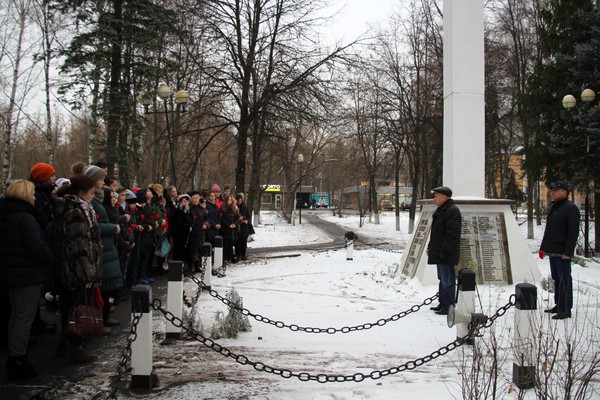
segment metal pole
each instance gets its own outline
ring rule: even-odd
[[[585,193],[585,213],[584,222],[585,226],[584,239],[584,254],[587,259],[589,256],[589,184],[590,178],[589,169],[589,160],[590,140],[588,133],[587,138],[586,149],[586,170]]]
[[[171,166],[172,182],[173,186],[177,186],[176,175],[176,171],[174,153],[173,141],[172,134],[168,114],[169,114],[168,107],[168,102],[165,98],[164,103],[165,115],[168,140],[170,156]]]
[[[302,195],[302,175],[300,175],[300,181],[299,179],[300,184],[299,191],[299,224],[301,224],[302,208],[302,200],[303,202]]]

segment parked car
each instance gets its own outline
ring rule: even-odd
[[[318,201],[316,204],[316,208],[328,208],[329,206],[329,205],[326,199],[322,196]]]
[[[402,202],[400,206],[400,208],[402,211],[409,210],[410,208],[410,202]]]
[[[394,210],[395,208],[394,204],[392,200],[381,200],[380,204],[380,208],[381,210],[386,211]]]

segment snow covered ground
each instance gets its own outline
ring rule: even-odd
[[[323,218],[342,225],[371,241],[378,239],[387,250],[356,246],[353,261],[346,261],[346,249],[322,251],[294,251],[293,257],[253,259],[230,267],[225,278],[212,280],[212,288],[224,296],[233,288],[242,296],[244,307],[253,313],[290,325],[319,328],[341,328],[373,323],[419,305],[438,290],[436,286],[423,286],[416,280],[407,279],[398,272],[401,253],[408,241],[408,213],[401,213],[401,231],[395,232],[395,215],[391,212],[382,213],[379,226],[367,221],[361,229],[357,216],[335,217],[325,211],[313,211]],[[335,400],[340,399],[460,399],[475,391],[469,371],[487,360],[493,347],[499,349],[499,372],[497,398],[516,399],[519,393],[511,383],[513,356],[511,348],[514,313],[513,307],[478,340],[485,359],[473,361],[473,347],[463,346],[414,369],[397,373],[375,380],[366,377],[362,382],[322,383],[287,379],[243,365],[208,348],[197,341],[187,340],[168,346],[158,344],[164,336],[165,320],[159,313],[154,312],[154,367],[161,384],[149,394],[130,392],[120,398],[136,398],[150,396],[154,399],[263,399],[276,400],[299,399]],[[217,339],[218,343],[235,353],[277,369],[318,374],[350,376],[358,373],[368,375],[375,371],[384,371],[429,354],[456,339],[456,328],[447,328],[446,317],[435,315],[427,305],[399,320],[355,332],[334,334],[297,332],[250,319],[251,329],[234,339]],[[598,356],[598,310],[600,289],[600,264],[589,262],[587,268],[573,265],[576,312],[573,319],[554,321],[539,311],[540,341],[549,345],[545,352],[563,360],[561,349],[565,343],[571,343],[579,364]],[[275,213],[263,212],[250,248],[325,242],[332,240],[309,224],[291,226],[282,221]],[[216,318],[227,315],[229,309],[221,302],[203,291],[194,316],[203,335],[209,337]],[[507,303],[514,290],[514,286],[487,286],[478,288],[477,311],[489,315]],[[551,398],[559,397],[563,380],[558,362],[550,376]],[[541,289],[538,282],[539,309],[547,308],[551,294]],[[600,399],[598,376],[593,379],[592,391],[581,398]],[[537,228],[536,239],[528,243],[533,256],[537,251],[544,226]],[[537,260],[543,276],[549,275],[548,260]],[[478,376],[476,387],[485,391],[486,376]],[[184,285],[187,294],[193,294],[194,284],[189,281]],[[550,364],[541,358],[538,369],[547,369]],[[523,398],[536,399],[534,391],[530,389]],[[483,392],[478,398],[492,398]]]

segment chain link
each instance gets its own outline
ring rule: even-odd
[[[188,308],[192,308],[196,305],[199,298],[200,297],[203,286],[198,285],[198,288],[196,294],[192,300],[190,301],[187,297],[184,290],[183,297],[183,302]],[[200,270],[201,279],[199,280],[202,282],[204,281],[205,273],[207,269],[207,257],[203,257],[203,261],[202,266]],[[186,274],[186,276],[195,278],[193,274],[189,273],[191,274]]]
[[[469,324],[469,334],[459,338],[423,357],[408,361],[398,366],[382,370],[374,370],[368,374],[356,373],[352,375],[320,374],[315,375],[305,372],[294,372],[290,370],[276,368],[260,362],[250,360],[247,356],[237,354],[225,347],[220,345],[213,340],[205,337],[193,328],[183,326],[183,321],[162,307],[160,299],[154,299],[152,307],[163,314],[165,318],[175,326],[184,329],[189,336],[222,355],[233,359],[240,364],[252,366],[257,371],[270,373],[285,378],[290,378],[294,377],[302,381],[316,381],[320,383],[339,382],[360,382],[367,378],[375,380],[389,375],[393,375],[408,370],[412,370],[435,359],[444,355],[469,342],[480,333],[481,328],[488,328],[499,317],[503,315],[516,303],[512,296],[510,302],[499,309],[492,317],[488,318],[486,324],[473,323]]]
[[[240,311],[243,315],[251,317],[257,321],[272,325],[278,328],[286,328],[295,331],[310,333],[326,333],[330,334],[355,332],[370,329],[374,327],[383,326],[390,322],[396,321],[420,310],[424,306],[430,305],[433,301],[439,298],[440,292],[424,300],[421,304],[417,304],[404,311],[402,311],[387,318],[383,318],[376,321],[354,326],[346,326],[341,328],[327,327],[329,328],[307,327],[301,326],[294,324],[287,324],[281,321],[277,321],[261,315],[252,313],[250,310],[239,306],[221,295],[215,290],[210,290],[200,281],[191,274],[187,276],[199,286],[198,293],[204,288],[213,297],[219,300],[227,306]]]
[[[142,311],[136,310],[133,313],[133,318],[129,334],[126,340],[126,345],[122,353],[121,359],[117,367],[117,374],[110,378],[110,389],[108,397],[110,399],[117,399],[117,392],[120,388],[123,377],[128,370],[128,364],[131,358],[132,352],[131,348],[133,343],[137,338],[137,327],[143,315]]]

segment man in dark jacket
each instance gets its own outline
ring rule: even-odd
[[[547,217],[547,222],[539,252],[539,256],[543,259],[545,255],[549,255],[551,274],[554,284],[554,292],[555,306],[544,312],[555,313],[552,319],[563,319],[571,317],[571,310],[573,303],[573,296],[571,270],[571,259],[574,254],[579,231],[580,215],[579,209],[568,199],[569,187],[565,181],[559,181],[551,185],[552,206]]]
[[[432,190],[437,208],[433,214],[432,221],[430,239],[427,249],[428,260],[428,264],[436,264],[439,282],[440,299],[440,305],[433,308],[436,314],[443,315],[447,315],[449,307],[455,304],[456,291],[454,266],[458,264],[460,255],[460,241],[462,222],[462,217],[459,210],[451,198],[452,194],[452,190],[445,186],[441,186]]]

